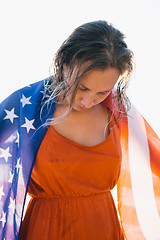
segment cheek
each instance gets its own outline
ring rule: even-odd
[[[96,101],[100,103],[101,102],[103,101],[108,97],[109,93],[105,95],[99,95],[96,97]]]
[[[75,101],[80,101],[83,97],[84,94],[79,92],[77,92],[75,96],[74,102]]]

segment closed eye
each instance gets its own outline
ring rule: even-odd
[[[79,87],[80,92],[81,91],[86,91],[90,89],[84,88]]]
[[[97,94],[104,95],[105,95],[110,93],[110,91],[105,91],[107,92],[100,92]]]
[[[91,90],[87,88],[83,85],[81,83],[81,88],[80,85],[78,89],[81,91],[91,91]],[[109,91],[99,92],[96,94],[104,95],[108,94],[112,91],[111,90]]]

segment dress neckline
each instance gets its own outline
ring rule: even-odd
[[[112,135],[113,131],[113,129],[116,124],[113,124],[115,125],[111,128],[112,125],[114,120],[114,116],[112,120],[112,116],[111,115],[111,119],[109,123],[109,133],[107,137],[101,142],[97,144],[93,145],[90,146],[79,143],[68,138],[64,136],[55,130],[55,128],[51,125],[50,124],[49,129],[51,129],[51,130],[57,137],[61,138],[61,140],[69,143],[76,146],[83,148],[95,148],[99,147],[103,145],[109,141]]]

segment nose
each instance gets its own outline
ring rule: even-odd
[[[95,101],[94,98],[90,97],[83,97],[81,100],[81,102],[82,106],[89,109],[90,108],[93,106],[94,106]]]

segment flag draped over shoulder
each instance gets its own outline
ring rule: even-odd
[[[26,193],[26,190],[28,186],[32,168],[39,147],[47,129],[47,127],[40,127],[45,123],[47,118],[51,118],[54,111],[54,104],[51,105],[48,112],[47,106],[44,107],[40,119],[40,115],[42,104],[44,81],[36,83],[17,91],[10,96],[0,104],[0,239],[5,240],[18,239],[22,219],[22,215]]]
[[[160,140],[147,122],[134,106],[132,104],[128,114],[122,113],[118,123],[120,131],[122,154],[122,159],[121,172],[117,186],[117,193],[118,207],[121,223],[126,239],[131,240],[160,240]],[[113,91],[104,102],[105,105],[109,107],[117,119],[118,116],[118,111],[116,102],[112,100],[117,93]]]
[[[47,127],[42,125],[49,119],[52,118],[55,106],[52,101],[49,105],[45,105],[41,113],[42,105],[42,100],[44,89],[44,80],[19,90],[14,93],[1,103],[0,108],[0,239],[5,240],[18,239],[21,225],[25,199],[30,178],[36,155],[47,130]],[[143,239],[156,240],[160,239],[160,147],[160,141],[148,124],[133,106],[132,106],[128,117],[121,118],[120,126],[120,131],[122,151],[122,168],[117,187],[118,191],[118,201],[120,220],[127,239],[132,240],[138,240]],[[112,100],[112,92],[109,97],[103,103],[110,108],[116,116],[117,112],[114,102]]]
[[[117,187],[118,191],[118,204],[121,221],[126,238],[130,240],[159,240],[160,238],[160,140],[146,121],[136,109],[133,105],[128,114],[128,121],[124,121],[121,130],[122,159],[121,173]]]

